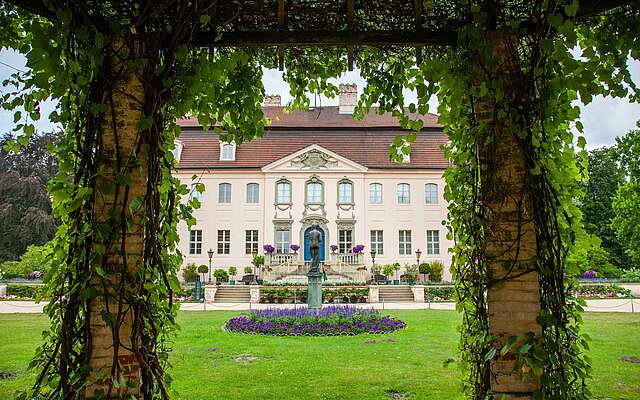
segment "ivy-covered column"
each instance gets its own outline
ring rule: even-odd
[[[537,248],[532,199],[534,195],[528,182],[525,152],[518,137],[519,117],[516,111],[517,97],[521,92],[522,86],[527,84],[521,76],[518,68],[515,37],[509,32],[498,31],[486,34],[479,77],[480,85],[491,88],[490,92],[504,94],[496,96],[484,96],[476,106],[476,115],[483,131],[479,149],[481,192],[481,202],[485,219],[485,243],[484,256],[487,263],[488,283],[487,293],[489,329],[498,351],[506,345],[512,349],[502,355],[496,355],[491,359],[490,391],[497,399],[532,399],[539,382],[529,378],[529,371],[516,363],[514,336],[521,343],[531,333],[539,336],[541,328],[537,321],[540,310],[540,300],[537,267]]]
[[[95,236],[92,251],[92,269],[91,288],[96,292],[89,305],[90,383],[85,392],[87,397],[97,396],[101,392],[109,398],[125,393],[138,395],[140,381],[140,362],[133,349],[139,349],[140,331],[134,328],[139,321],[134,321],[133,301],[139,280],[139,269],[143,261],[144,232],[140,217],[133,212],[145,196],[147,185],[147,147],[139,128],[144,100],[144,90],[139,71],[132,68],[136,44],[131,40],[115,39],[112,44],[111,58],[105,62],[111,89],[105,92],[103,99],[106,109],[100,121],[97,153],[98,175],[96,179],[93,220]]]

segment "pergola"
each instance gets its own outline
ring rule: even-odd
[[[459,33],[473,22],[469,4],[463,1],[447,0],[425,2],[418,0],[240,0],[220,1],[196,1],[189,10],[198,10],[202,24],[196,22],[187,44],[193,47],[208,47],[213,52],[232,47],[255,48],[272,51],[282,70],[285,51],[291,48],[344,48],[351,70],[361,48],[413,48],[418,65],[431,49],[462,46]],[[499,348],[514,336],[540,335],[540,288],[537,263],[539,248],[533,208],[540,194],[530,183],[526,155],[513,128],[496,117],[495,103],[486,101],[477,103],[478,118],[490,128],[486,135],[493,140],[479,141],[480,174],[483,181],[481,209],[486,225],[484,255],[488,261],[489,286],[487,292],[488,328]],[[102,156],[97,159],[104,171],[94,184],[97,195],[93,197],[94,221],[109,221],[111,209],[128,205],[134,195],[144,199],[153,188],[149,186],[147,162],[162,151],[156,146],[140,148],[139,121],[151,111],[143,101],[135,102],[131,98],[145,99],[146,84],[115,55],[110,68],[120,71],[111,84],[116,90],[107,109],[115,118],[102,121]],[[88,358],[92,378],[100,368],[112,369],[115,364],[124,365],[125,375],[140,385],[139,381],[152,378],[140,372],[142,356],[135,351],[141,333],[135,329],[135,315],[125,311],[118,331],[100,317],[104,310],[118,305],[111,298],[96,296],[87,305],[91,316]],[[505,82],[516,85],[521,78],[509,65],[512,44],[519,37],[535,32],[538,21],[531,19],[540,2],[487,0],[473,4],[487,12],[484,40],[494,47],[493,56],[499,61],[491,73],[502,75]],[[511,350],[506,355],[486,361],[490,367],[478,380],[490,380],[489,394],[505,399],[531,399],[541,383],[516,367],[516,357]],[[133,218],[132,229],[123,234],[126,250],[116,249],[106,255],[112,268],[106,271],[107,281],[115,284],[136,271],[143,258],[147,257],[145,245],[149,233],[140,227],[146,211]],[[575,20],[590,18],[620,7],[639,3],[631,0],[581,0],[576,14],[565,17]],[[33,0],[11,0],[15,5],[58,23],[53,2]],[[131,183],[127,185],[127,194],[111,189],[123,167],[132,173]],[[90,398],[96,390],[109,388],[109,381],[97,379],[85,391]],[[117,154],[136,154],[137,164],[123,166]],[[113,354],[113,340],[121,342],[123,349]],[[100,281],[94,277],[88,284],[100,291]],[[161,7],[171,2],[151,2],[145,7]],[[80,21],[93,17],[79,13],[72,15]],[[118,46],[123,41],[115,38],[112,46]],[[513,100],[507,92],[506,101]],[[519,21],[514,27],[509,21]],[[572,3],[560,1],[561,6]]]

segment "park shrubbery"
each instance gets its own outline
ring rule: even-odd
[[[631,295],[631,291],[622,287],[614,285],[582,285],[578,286],[575,292],[577,297],[586,298],[629,298]]]
[[[261,290],[261,302],[266,303],[294,303],[306,303],[307,291],[306,287],[263,287]],[[326,287],[323,290],[323,302],[328,303],[366,303],[368,296],[368,287],[340,287],[336,288]]]

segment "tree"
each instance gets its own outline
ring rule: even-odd
[[[612,227],[616,231],[617,239],[623,244],[635,267],[640,267],[640,129],[631,131],[625,135],[616,139],[616,146],[621,170],[626,180],[619,186],[612,203],[613,209],[615,215],[612,220]],[[640,121],[636,124],[640,127]]]
[[[612,220],[614,216],[612,205],[612,200],[619,185],[624,181],[624,177],[618,166],[617,147],[613,146],[593,150],[589,152],[589,164],[588,168],[589,178],[585,195],[581,202],[580,207],[583,213],[585,229],[588,233],[596,235],[601,241],[601,247],[609,253],[611,263],[624,269],[630,267],[631,262],[622,245],[616,236],[616,232],[612,226]]]
[[[23,254],[29,245],[43,245],[51,239],[55,233],[57,225],[51,214],[51,201],[47,189],[47,183],[57,172],[57,161],[49,149],[51,144],[57,140],[58,135],[53,133],[32,136],[26,147],[21,147],[18,152],[9,151],[3,147],[13,138],[7,134],[0,141],[0,262],[8,260],[16,260]]]

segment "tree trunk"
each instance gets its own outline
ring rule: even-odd
[[[499,106],[493,101],[484,101],[477,105],[476,112],[480,121],[489,125],[480,145],[481,181],[483,210],[485,217],[485,252],[489,273],[488,303],[490,332],[497,340],[498,349],[512,336],[525,337],[530,332],[540,336],[541,328],[537,321],[540,310],[540,303],[537,264],[536,232],[533,216],[532,194],[528,181],[525,153],[515,131],[499,117]],[[508,32],[491,32],[486,37],[487,42],[493,46],[493,56],[497,64],[489,68],[487,78],[503,81],[507,109],[513,110],[523,84],[517,65],[515,53],[515,36]],[[495,357],[491,363],[490,391],[498,399],[533,399],[533,393],[539,386],[538,381],[530,377],[527,370],[515,369],[515,352],[517,345],[503,357]]]
[[[140,384],[140,363],[133,350],[139,347],[140,332],[133,333],[134,318],[130,300],[139,282],[138,272],[143,260],[143,243],[144,235],[140,217],[130,212],[129,206],[136,196],[141,202],[146,192],[147,166],[147,150],[138,126],[142,113],[144,90],[139,73],[127,65],[120,57],[113,55],[110,60],[109,76],[111,91],[104,94],[104,103],[107,107],[100,124],[101,139],[97,153],[100,173],[96,181],[94,204],[94,228],[102,225],[103,229],[95,229],[93,253],[102,255],[93,264],[93,277],[90,284],[99,294],[90,302],[90,345],[91,351],[89,363],[91,370],[90,385],[86,388],[85,395],[90,398],[101,392],[109,398],[128,393],[138,396]],[[115,40],[112,44],[113,54],[131,54],[135,51],[123,40]],[[113,379],[129,386],[113,387]]]

